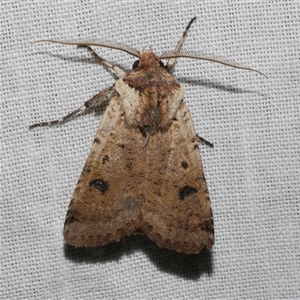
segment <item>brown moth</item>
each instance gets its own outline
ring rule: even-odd
[[[97,59],[122,77],[112,86],[105,89],[78,109],[58,120],[31,125],[30,128],[58,123],[62,123],[77,113],[89,107],[99,106],[104,100],[111,99],[104,113],[87,160],[71,200],[64,225],[64,237],[66,242],[77,247],[96,247],[119,241],[122,237],[137,234],[145,234],[160,247],[167,248],[178,252],[190,254],[199,253],[203,247],[211,248],[214,243],[214,231],[212,210],[198,147],[199,138],[194,129],[190,113],[186,105],[182,102],[184,95],[184,89],[169,72],[177,57],[185,57],[212,61],[238,68],[254,71],[264,75],[258,71],[207,55],[193,52],[180,52],[187,31],[196,18],[192,18],[174,50],[157,56],[152,50],[140,52],[128,46],[113,43],[41,41],[75,45],[88,48]],[[133,70],[128,73],[104,60],[93,51],[91,46],[101,46],[121,50],[139,58],[133,65]],[[161,59],[168,59],[166,65],[162,63]]]

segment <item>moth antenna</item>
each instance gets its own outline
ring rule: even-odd
[[[205,54],[200,52],[188,51],[180,51],[177,53],[175,55],[173,51],[168,51],[159,56],[161,60],[162,59],[173,58],[178,58],[182,57],[196,59],[209,61],[218,63],[232,67],[239,69],[247,70],[255,72],[267,78],[268,78],[265,74],[259,71],[246,66],[241,65],[233,61],[224,58],[220,58],[214,55],[210,54]]]
[[[36,43],[46,42],[62,44],[71,45],[75,45],[81,47],[96,46],[105,47],[107,48],[114,49],[122,51],[139,58],[141,57],[141,55],[139,51],[128,45],[113,42],[105,41],[94,42],[92,41],[85,41],[81,42],[73,41],[68,41],[48,40],[37,40],[39,41],[34,41],[33,44]]]
[[[177,54],[180,50],[184,42],[186,36],[192,24],[196,19],[198,17],[194,16],[189,22],[186,28],[177,44],[176,48],[174,49],[173,54]],[[166,67],[167,70],[170,70],[175,63],[176,59],[176,57],[170,57],[167,62]]]

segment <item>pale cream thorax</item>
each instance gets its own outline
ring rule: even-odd
[[[137,121],[141,113],[142,113],[141,108],[141,94],[135,89],[131,87],[122,80],[124,79],[120,79],[116,81],[115,88],[119,94],[121,98],[122,104],[125,112],[126,120],[129,126],[137,127],[138,123]],[[180,88],[173,90],[169,97],[166,97],[163,101],[165,102],[161,105],[165,107],[162,117],[163,123],[166,124],[175,117],[176,114],[183,99],[184,95],[184,89],[180,84]]]

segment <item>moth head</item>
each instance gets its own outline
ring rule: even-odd
[[[132,70],[134,70],[138,68],[139,66],[140,68],[140,60],[141,59],[137,60],[133,63],[132,68]],[[159,61],[159,65],[161,68],[165,68],[165,64],[160,60]]]
[[[138,68],[159,68],[157,67],[165,68],[165,67],[164,63],[160,60],[160,57],[156,55],[153,51],[143,51],[140,56],[140,58],[133,63],[132,68],[134,70]]]

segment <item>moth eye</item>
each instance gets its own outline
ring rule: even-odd
[[[136,60],[133,64],[132,68],[133,70],[137,68],[139,65],[140,60]]]
[[[165,65],[164,64],[160,59],[159,63],[160,67],[165,68]]]

